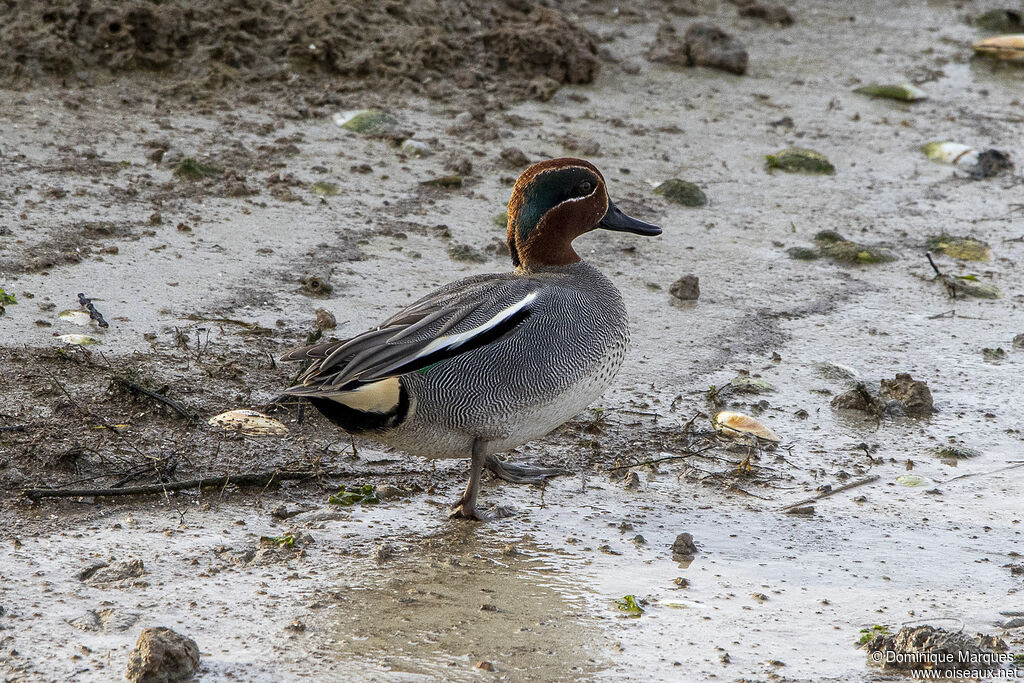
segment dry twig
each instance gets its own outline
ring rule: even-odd
[[[785,511],[798,507],[801,507],[813,502],[820,500],[851,489],[877,481],[880,477],[877,475],[873,475],[851,482],[809,498],[785,506],[780,510]]]

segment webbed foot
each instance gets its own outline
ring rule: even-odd
[[[511,483],[524,484],[540,484],[553,477],[566,474],[565,470],[554,468],[543,468],[526,466],[504,461],[493,454],[486,457],[485,462],[485,467],[498,478]]]
[[[490,520],[490,516],[482,512],[474,505],[467,503],[463,497],[451,505],[451,509],[448,515],[448,519],[462,519],[473,520],[482,522]]]
[[[451,505],[451,510],[448,515],[448,519],[465,519],[483,522],[491,521],[508,517],[514,515],[515,511],[511,508],[504,506],[497,506],[487,512],[485,512],[474,506],[469,508],[461,498]]]

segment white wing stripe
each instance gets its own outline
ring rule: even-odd
[[[532,292],[521,300],[501,311],[489,320],[477,327],[461,333],[446,336],[436,339],[418,352],[410,361],[424,357],[440,349],[455,349],[475,337],[497,326],[533,302],[537,296],[537,292]]]

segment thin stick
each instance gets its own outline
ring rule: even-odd
[[[17,432],[26,431],[29,425],[11,425],[9,426],[0,426],[0,432]]]
[[[188,420],[193,421],[197,420],[197,416],[181,404],[171,399],[123,377],[119,376],[114,376],[113,381],[127,388],[136,393],[141,394],[161,403],[168,406]]]
[[[168,492],[214,486],[225,487],[229,485],[244,486],[266,486],[275,481],[302,480],[318,477],[329,478],[365,478],[377,476],[393,476],[397,474],[422,474],[423,472],[417,470],[397,472],[349,472],[293,471],[250,472],[231,475],[207,477],[189,480],[119,488],[65,489],[22,489],[20,494],[34,501],[44,498],[93,497],[111,497],[137,495],[160,494]]]
[[[1024,467],[1024,462],[1019,461],[991,471],[970,473],[956,476],[939,483],[938,485],[943,485],[952,481],[977,476],[983,476],[1017,468]]]
[[[955,309],[951,309],[951,310],[933,315],[932,316],[928,316],[927,320],[933,320],[948,317],[955,317],[956,313]]]
[[[930,252],[926,252],[926,256],[929,263],[938,277],[943,279],[943,273],[939,269],[935,263]]]
[[[638,463],[623,465],[605,469],[604,471],[608,472],[635,467],[641,467],[667,461],[681,460],[695,456],[699,456],[705,452],[716,447],[715,444],[695,451],[689,451],[685,454],[681,455],[674,455],[662,457],[644,461]]]
[[[799,501],[781,508],[781,512],[794,508],[803,506],[814,502],[857,487],[877,481],[880,477],[877,475],[872,475],[867,477],[841,486],[822,493],[810,498]]]

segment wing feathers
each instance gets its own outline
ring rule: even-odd
[[[336,394],[354,391],[366,385],[420,370],[494,342],[517,327],[541,306],[539,283],[502,276],[490,276],[486,279],[474,278],[465,287],[449,286],[414,304],[391,318],[380,327],[348,340],[319,344],[294,350],[284,355],[281,360],[312,360],[311,364],[299,378],[301,384],[287,389],[287,393],[307,396]]]

